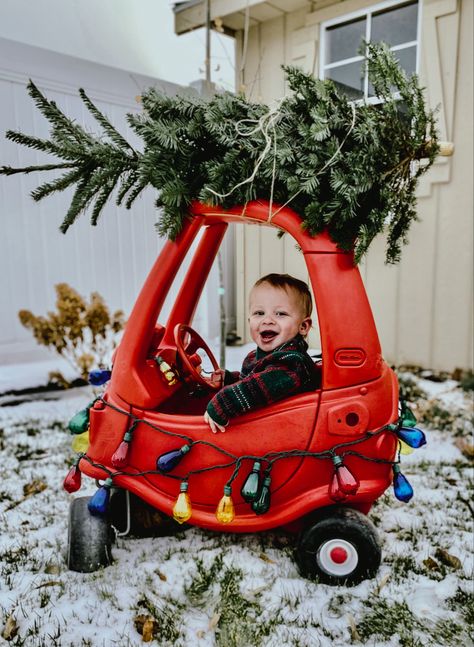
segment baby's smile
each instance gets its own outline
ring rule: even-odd
[[[273,330],[264,330],[260,332],[260,336],[263,341],[268,341],[272,340],[276,335],[277,337],[277,332]]]

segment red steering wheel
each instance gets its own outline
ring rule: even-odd
[[[193,362],[192,357],[200,349],[204,351],[212,364],[213,370],[219,369],[219,365],[212,352],[206,343],[196,331],[189,326],[184,324],[177,324],[174,329],[174,339],[178,354],[186,371],[195,383],[217,391],[221,385],[203,377],[201,373]]]

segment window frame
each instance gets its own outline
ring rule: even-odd
[[[383,0],[383,1],[366,7],[325,21],[321,23],[320,28],[319,65],[319,78],[323,79],[327,78],[325,74],[327,70],[339,67],[349,64],[363,61],[365,57],[358,55],[353,57],[342,59],[334,63],[326,64],[325,60],[326,54],[326,39],[327,29],[335,26],[339,24],[343,24],[362,17],[366,17],[366,22],[365,41],[370,42],[372,22],[372,18],[373,14],[402,5],[407,4],[410,0]],[[416,36],[416,40],[408,41],[401,44],[389,48],[394,52],[416,46],[415,73],[419,75],[420,61],[420,50],[423,0],[416,0],[418,6]],[[369,82],[367,72],[364,75],[364,94],[360,99],[350,100],[357,104],[358,102],[377,104],[383,102],[380,98],[375,96],[369,97],[368,92]]]

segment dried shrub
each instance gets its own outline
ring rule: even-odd
[[[38,316],[27,310],[21,310],[18,314],[21,324],[31,331],[37,342],[41,345],[54,350],[70,364],[83,379],[87,379],[89,371],[95,366],[103,366],[109,362],[112,351],[116,347],[118,334],[124,327],[124,314],[120,309],[111,315],[101,295],[96,292],[91,294],[89,303],[67,283],[60,283],[55,286],[56,296],[56,312],[48,312],[46,316]]]

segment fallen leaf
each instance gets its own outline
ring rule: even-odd
[[[461,562],[459,558],[451,554],[446,550],[438,547],[435,553],[435,557],[442,563],[447,566],[449,566],[455,569],[460,569],[462,566]]]
[[[455,442],[456,447],[460,450],[463,455],[464,456],[469,459],[474,459],[474,444],[468,440],[463,438],[458,438]]]
[[[433,558],[429,556],[427,559],[423,560],[423,563],[425,567],[429,570],[431,570],[435,571],[440,569],[439,564]]]
[[[360,641],[361,639],[360,635],[358,632],[356,624],[354,617],[350,614],[348,614],[347,617],[349,624],[350,631],[352,640],[355,641]]]
[[[58,564],[47,564],[44,572],[47,574],[60,574],[61,570]]]
[[[142,638],[143,642],[152,642],[155,629],[155,625],[156,621],[151,617],[147,617],[143,625],[142,634]]]
[[[62,585],[62,582],[58,580],[59,581],[55,581],[51,580],[43,583],[35,587],[35,591],[37,589],[54,586],[58,585]]]
[[[7,641],[10,641],[14,639],[18,632],[18,626],[15,617],[11,614],[7,619],[2,633],[2,637]]]
[[[34,479],[31,483],[24,485],[23,489],[23,493],[25,497],[37,494],[43,491],[47,488],[47,484],[43,481],[38,479]]]
[[[209,627],[208,625],[209,630],[212,630],[217,626],[220,619],[221,615],[220,613],[216,612],[213,616],[209,622]]]
[[[150,642],[158,631],[158,623],[152,616],[143,614],[139,614],[134,617],[134,624],[137,631],[142,637],[143,642]]]
[[[196,632],[196,635],[198,639],[202,639],[205,635],[206,633],[205,631],[201,629]]]
[[[387,583],[390,578],[391,573],[389,572],[381,579],[376,589],[376,594],[380,594],[380,593],[382,589]]]
[[[275,561],[273,560],[264,553],[262,551],[259,555],[260,559],[261,559],[266,562],[271,564],[275,564]]]
[[[161,581],[167,581],[167,576],[159,570],[157,569],[156,568],[155,572],[158,576]]]

